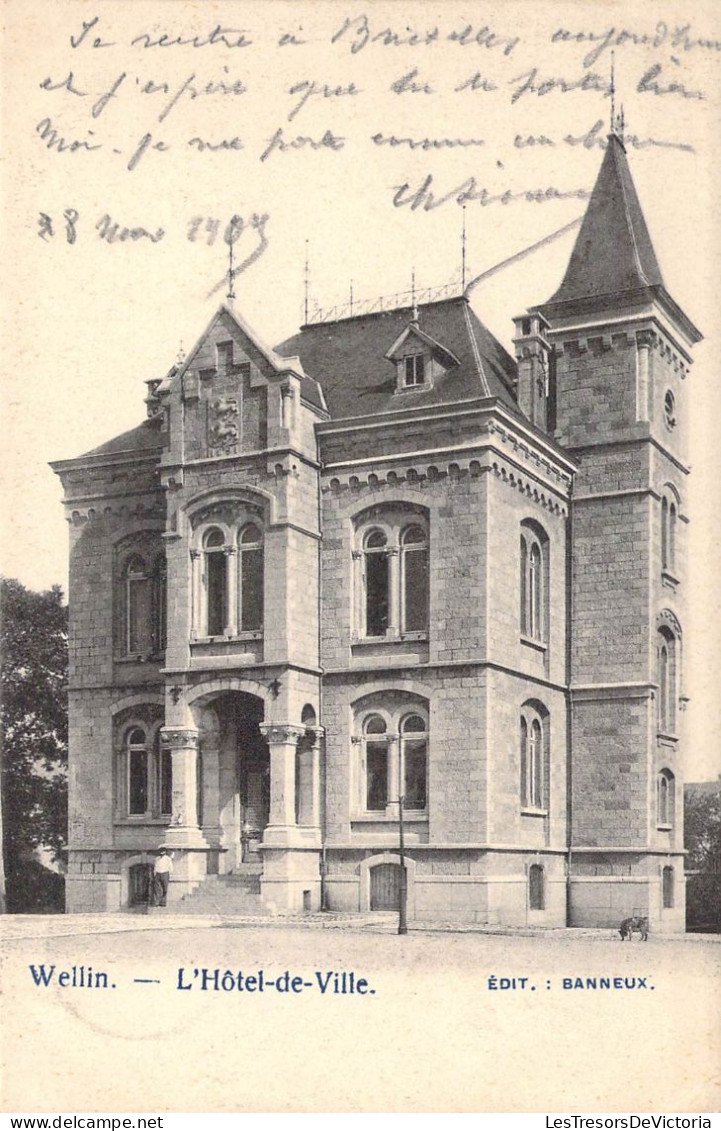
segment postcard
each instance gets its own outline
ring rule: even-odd
[[[4,7],[4,443],[2,474],[6,749],[3,776],[7,914],[0,919],[3,995],[2,1106],[5,1113],[139,1113],[147,1127],[166,1113],[565,1112],[664,1116],[664,1127],[707,1127],[720,1099],[721,944],[713,824],[719,812],[719,437],[718,350],[721,20],[712,0],[617,2],[169,0],[8,0]]]

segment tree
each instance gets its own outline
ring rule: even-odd
[[[685,843],[688,853],[686,864],[688,870],[696,870],[709,873],[721,873],[721,780],[716,789],[700,791],[697,786],[691,785],[685,789]]]
[[[2,670],[2,771],[1,775],[3,850],[7,888],[7,910],[36,910],[38,894],[33,888],[38,877],[37,849],[46,849],[56,861],[65,845],[67,826],[67,612],[59,585],[41,594],[27,589],[16,580],[0,579]]]
[[[721,930],[721,779],[716,783],[693,783],[686,786],[684,798],[685,845],[688,853],[686,860],[687,878],[687,928],[717,931]]]

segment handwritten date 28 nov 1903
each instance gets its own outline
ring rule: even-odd
[[[256,236],[263,250],[267,244],[266,227],[270,217],[267,213],[253,213],[245,218],[236,214],[226,223],[216,217],[194,216],[187,222],[186,235],[189,242],[213,246],[219,238],[229,246],[239,241],[245,232]],[[106,213],[93,222],[91,218],[87,230],[94,232],[97,238],[109,244],[141,242],[157,243],[164,239],[166,232],[161,226],[154,229],[141,226],[127,226]],[[74,244],[86,228],[78,211],[73,208],[66,208],[60,216],[39,212],[37,222],[37,235],[47,243],[58,235],[64,238],[68,244]]]

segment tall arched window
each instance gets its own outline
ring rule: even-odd
[[[249,523],[239,532],[239,627],[241,631],[259,631],[263,625],[264,583],[263,538],[262,529],[255,523]]]
[[[404,808],[412,810],[425,810],[427,801],[427,755],[426,722],[419,714],[412,714],[402,719],[400,728],[401,740],[401,765],[403,769],[403,788]]]
[[[389,622],[390,600],[389,583],[388,538],[382,530],[370,530],[364,539],[365,585],[365,628],[367,636],[383,636],[387,633]]]
[[[425,529],[421,526],[414,524],[404,529],[401,533],[400,541],[402,558],[401,578],[402,590],[402,632],[426,631],[428,622],[429,570],[427,537]]]
[[[678,500],[672,488],[668,485],[661,501],[661,542],[662,570],[673,575],[676,567],[676,541],[679,507]]]
[[[356,528],[354,557],[356,605],[354,619],[357,636],[371,638],[412,636],[416,639],[428,631],[429,615],[429,541],[427,520],[413,507],[400,505],[372,508],[368,522],[358,521]]]
[[[392,694],[379,710],[372,708],[357,717],[358,730],[354,742],[360,746],[361,756],[357,773],[359,786],[358,796],[361,810],[370,813],[383,813],[397,820],[399,797],[403,798],[404,812],[415,814],[424,813],[427,808],[428,744],[428,719],[425,707],[410,707],[406,698],[394,698]]]
[[[243,633],[261,634],[264,622],[264,532],[262,519],[253,517],[260,509],[244,502],[215,503],[210,509],[212,516],[211,525],[198,524],[194,530],[191,557],[193,601],[193,633],[195,638],[211,637],[236,638]]]
[[[136,815],[147,814],[149,807],[149,784],[148,761],[149,753],[146,743],[146,734],[140,727],[135,727],[128,734],[126,739],[127,747],[127,787],[128,809],[129,815]]]
[[[130,655],[147,655],[152,649],[151,583],[146,564],[141,556],[133,555],[126,564],[124,571],[125,614],[124,618],[125,654]]]
[[[388,761],[389,747],[386,721],[379,715],[371,715],[365,720],[364,729],[366,796],[366,810],[371,811],[385,811],[388,801],[389,770]]]
[[[160,749],[160,721],[153,723],[132,723],[121,730],[121,739],[117,757],[116,798],[116,813],[118,818],[149,818],[170,817],[172,810],[172,757],[170,751]]]
[[[224,634],[227,625],[228,605],[228,556],[224,532],[218,528],[212,528],[205,533],[203,540],[206,605],[206,635],[211,636]]]
[[[677,666],[678,641],[673,631],[666,624],[659,627],[657,647],[658,715],[658,725],[661,732],[667,734],[674,734],[676,729],[676,715],[678,699]]]
[[[548,716],[540,707],[529,703],[523,706],[520,722],[520,790],[521,808],[525,810],[546,811],[548,804]]]
[[[548,539],[543,530],[534,522],[527,521],[522,524],[520,543],[520,624],[522,635],[537,642],[545,642],[547,638],[548,624],[548,581],[549,575],[548,552]]]
[[[657,822],[659,826],[673,826],[675,811],[675,777],[668,769],[662,769],[659,774],[657,780]]]

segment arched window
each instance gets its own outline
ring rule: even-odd
[[[663,734],[674,734],[676,729],[676,714],[678,699],[677,668],[678,640],[669,626],[663,624],[658,630],[657,655],[658,708],[658,727]]]
[[[668,769],[662,769],[659,774],[657,780],[657,822],[659,826],[673,826],[675,811],[675,777]]]
[[[385,811],[388,801],[389,770],[388,761],[389,747],[386,722],[380,715],[371,715],[365,720],[364,727],[366,782],[366,810],[371,811]]]
[[[117,760],[117,814],[118,818],[147,818],[170,817],[172,810],[172,757],[170,751],[160,748],[160,722],[148,724],[131,723],[123,732]]]
[[[664,866],[662,870],[662,904],[664,909],[674,908],[674,869],[670,866]]]
[[[389,624],[390,599],[389,584],[389,565],[386,534],[380,530],[372,530],[364,538],[365,586],[365,635],[370,636],[386,636]]]
[[[536,706],[527,703],[522,710],[520,722],[520,797],[522,810],[546,811],[548,803],[547,775],[548,771],[548,716]]]
[[[130,655],[145,655],[150,653],[152,649],[151,582],[144,559],[139,555],[133,555],[124,566],[124,595],[125,601],[124,634],[125,654]]]
[[[671,574],[675,572],[676,540],[679,506],[678,500],[669,485],[661,501],[661,542],[662,570]]]
[[[143,729],[134,726],[128,733],[126,737],[127,761],[127,783],[128,815],[145,815],[149,809],[149,782],[148,761],[149,753],[146,742],[146,735]]]
[[[425,810],[427,801],[427,748],[425,720],[419,714],[412,714],[402,720],[400,729],[401,739],[401,765],[403,769],[403,801],[405,809],[414,810]]]
[[[402,560],[401,576],[402,592],[402,624],[401,628],[403,632],[418,632],[427,630],[429,589],[428,584],[428,551],[426,531],[419,525],[412,525],[403,530],[400,537]]]
[[[547,638],[548,624],[548,538],[536,523],[524,522],[521,529],[520,546],[520,624],[522,635],[537,642],[545,642]]]
[[[355,570],[356,610],[355,619],[357,636],[371,638],[393,638],[422,635],[428,632],[429,612],[429,545],[427,520],[419,515],[408,516],[408,508],[392,507],[374,508],[372,520],[368,524],[360,522],[356,529]]]
[[[225,536],[220,528],[212,528],[205,533],[203,540],[206,605],[206,636],[223,635],[226,628],[228,612],[228,557]]]
[[[532,864],[529,868],[528,874],[529,890],[529,910],[544,910],[545,904],[544,877],[544,870],[542,866],[537,864]]]
[[[263,537],[262,529],[255,523],[249,523],[239,532],[239,627],[241,631],[258,631],[263,628],[264,582]]]
[[[360,745],[361,753],[359,773],[359,798],[361,810],[370,813],[384,813],[397,820],[399,796],[403,798],[404,812],[423,813],[427,807],[428,743],[428,722],[426,709],[419,706],[410,707],[406,701],[398,702],[392,699],[380,709],[371,709],[357,717],[358,732],[354,741]]]

